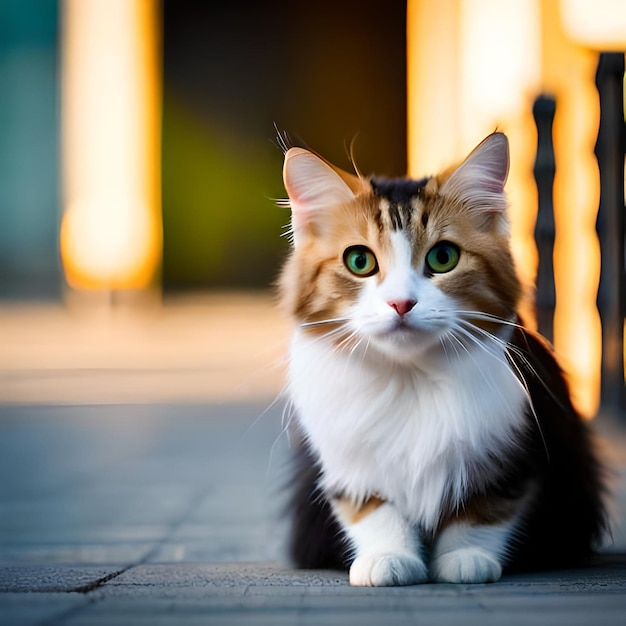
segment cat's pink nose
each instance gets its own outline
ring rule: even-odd
[[[403,316],[407,313],[417,304],[417,300],[400,300],[396,301],[390,301],[386,303],[395,310],[399,314],[397,315]]]

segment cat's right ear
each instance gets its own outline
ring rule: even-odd
[[[484,139],[457,168],[443,174],[441,183],[440,192],[444,195],[462,202],[464,207],[483,223],[500,225],[504,232],[508,232],[507,212],[507,203],[504,187],[507,179],[509,167],[509,155],[508,140],[503,133],[495,132]]]
[[[337,171],[334,167],[315,154],[303,148],[290,148],[285,155],[283,174],[284,185],[288,195],[292,213],[292,230],[294,245],[297,245],[299,241],[315,222],[315,217],[321,211],[349,201],[355,198],[354,184],[350,184],[349,174]]]

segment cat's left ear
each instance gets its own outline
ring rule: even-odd
[[[507,203],[504,188],[507,179],[509,168],[509,155],[508,140],[503,133],[495,132],[484,139],[457,168],[440,183],[440,193],[463,203],[467,210],[474,212],[478,216],[486,219],[497,215],[506,220]]]

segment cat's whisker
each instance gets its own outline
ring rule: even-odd
[[[550,455],[546,440],[537,414],[534,405],[529,387],[518,365],[514,362],[513,358],[508,360],[518,373],[518,377],[525,390],[528,399],[529,407],[541,438],[548,462],[550,461]]]
[[[509,341],[473,323],[471,320],[486,321],[492,322],[520,329],[525,330],[523,326],[507,319],[487,313],[475,311],[463,311],[459,310],[454,312],[459,315],[466,315],[467,318],[460,317],[457,322],[466,324],[473,332],[477,332],[485,338],[497,344],[510,353],[515,353],[522,362],[537,379],[542,380],[529,360],[524,353],[524,350],[513,344]]]
[[[341,318],[334,320],[321,320],[318,322],[310,322],[301,324],[300,327],[304,329],[309,328],[328,326],[328,329],[324,329],[324,332],[315,336],[311,336],[309,340],[313,343],[327,343],[340,338],[345,338],[349,333],[345,325],[341,323]]]
[[[336,347],[337,351],[345,349],[350,351],[350,355],[352,355],[364,337],[362,336],[359,337],[356,331],[352,331],[350,334],[345,337],[342,341],[338,343]],[[351,348],[350,346],[351,342],[354,342]]]
[[[350,352],[351,357],[363,342],[365,338],[364,336],[361,336],[354,345],[350,351]]]
[[[290,427],[292,422],[295,418],[295,409],[292,402],[288,401],[283,408],[281,416],[281,430],[275,438],[270,448],[267,468],[266,472],[266,476],[269,476],[273,462],[274,456],[277,448],[283,436],[286,437],[288,446],[292,448],[292,443],[290,435]],[[281,394],[277,398],[275,402],[287,392],[287,388],[285,388]]]
[[[371,337],[369,336],[368,335],[366,344],[361,357],[361,362],[362,364],[370,347],[371,341]]]
[[[289,242],[291,244],[293,244],[293,230],[290,228],[284,232],[280,234],[280,237],[286,238]]]
[[[458,320],[467,324],[474,330],[490,340],[499,344],[506,352],[510,360],[513,360],[513,355],[518,358],[522,366],[530,372],[542,385],[546,391],[552,398],[553,400],[563,408],[563,405],[550,388],[548,384],[543,379],[526,354],[531,354],[508,341],[503,339],[481,327],[477,326],[466,320]],[[519,373],[519,375],[523,377],[521,370],[516,363],[516,368]]]
[[[485,312],[477,311],[457,310],[454,312],[467,318],[482,321],[488,321],[507,326],[510,326],[518,329],[525,330],[523,326],[511,319],[507,319],[496,315]]]
[[[319,337],[319,341],[333,341],[335,345],[331,348],[335,351],[341,348],[355,336],[356,332],[355,330],[348,330],[344,325],[330,330],[323,335]]]
[[[475,345],[484,350],[499,362],[510,370],[511,362],[510,356],[503,358],[498,351],[493,350],[489,350],[488,346],[485,341],[481,341],[474,333],[477,333],[489,342],[502,348],[507,356],[510,349],[515,349],[515,346],[511,346],[508,342],[487,331],[464,320],[459,320],[458,329],[466,337],[475,343]],[[525,379],[521,371],[516,367],[516,376],[524,385],[527,392],[528,390]],[[462,325],[465,323],[471,328],[466,328]],[[523,355],[519,355],[520,359],[524,359]]]
[[[463,349],[464,352],[468,354],[470,353],[467,347],[461,340],[457,335],[456,333],[452,332],[450,336],[452,338],[451,339],[455,340],[456,345]],[[457,353],[458,355],[458,350]]]
[[[448,339],[450,343],[450,346],[455,353],[457,358],[460,358],[460,354],[457,346],[459,342],[458,338],[452,330],[448,333],[447,339]]]
[[[448,334],[448,332],[447,332],[439,338],[439,341],[447,361],[450,362],[450,357],[447,351],[446,346],[446,340],[449,339]]]
[[[529,370],[540,380],[540,377],[525,354],[523,350],[509,341],[500,337],[481,327],[474,324],[468,319],[461,318],[457,321],[462,324],[466,324],[471,330],[478,333],[487,339],[496,343],[508,351],[515,353]],[[488,317],[484,318],[493,321],[500,320],[502,324],[506,321],[499,318],[486,314]],[[474,315],[472,319],[479,319],[478,315]],[[516,324],[512,324],[517,327],[524,328]],[[461,312],[457,311],[457,313],[465,313]]]
[[[300,327],[331,326],[335,326],[320,336],[312,338],[312,343],[330,344],[331,351],[337,353],[344,352],[348,352],[350,356],[357,350],[359,345],[366,337],[360,334],[357,330],[348,328],[342,323],[350,320],[346,317],[344,318],[335,318],[300,324]]]
[[[471,332],[477,330],[483,330],[473,326],[471,329],[464,328],[461,323],[454,328],[459,333],[468,341],[479,349],[483,351],[500,363],[508,366],[505,358],[503,358],[498,350],[490,349],[490,346],[486,342],[479,340],[481,339]],[[494,340],[499,339],[488,333],[487,340]]]
[[[346,334],[347,328],[341,324],[339,327],[331,330],[318,338],[318,341],[329,341],[336,337],[338,340],[332,348],[334,352],[348,351],[350,357],[354,354],[366,336],[359,334],[357,330],[352,329]],[[330,320],[323,320],[316,324],[315,322],[309,324],[316,325],[329,324],[327,325],[340,324],[344,321],[348,321],[350,318],[337,318]],[[370,341],[368,337],[368,346]],[[342,334],[346,336],[341,337]]]
[[[511,348],[517,350],[517,348],[504,339],[493,333],[481,327],[474,324],[468,320],[461,318],[457,320],[459,327],[464,328],[466,332],[472,336],[478,343],[481,343],[478,337],[474,333],[478,334],[488,341],[504,349]],[[522,357],[521,353],[519,357]]]
[[[339,318],[333,318],[308,322],[301,323],[299,328],[307,328],[314,327],[322,325],[341,324],[350,320],[346,317],[341,317]]]
[[[490,390],[498,394],[503,400],[506,405],[506,399],[499,388],[498,389],[479,365],[468,347],[453,331],[452,335],[457,341],[477,367],[483,379]],[[481,342],[475,337],[461,327],[457,327],[455,330],[464,338],[472,344],[485,351],[497,361],[501,363],[504,361],[502,359],[498,354],[491,351]]]
[[[501,361],[497,356],[490,351],[479,341],[470,334],[464,332],[462,328],[451,329],[450,337],[455,340],[456,345],[452,344],[458,357],[459,355],[459,349],[455,346],[459,346],[474,364],[481,377],[490,391],[498,395],[502,400],[504,406],[508,406],[508,401],[502,392],[487,375],[474,356],[468,346],[457,334],[457,332],[471,344],[477,345],[481,349],[486,351],[489,355],[494,357],[497,361]],[[477,398],[473,396],[469,399],[474,406],[477,404]]]
[[[509,348],[516,348],[505,341],[495,336],[484,329],[470,324],[473,330],[481,332],[487,339],[502,345],[508,358],[504,359],[493,353],[494,358],[505,366],[518,381],[524,391],[527,398],[529,408],[538,429],[546,455],[549,461],[549,452],[544,434],[537,414],[534,405],[528,384],[520,367],[511,356],[509,352]],[[486,350],[488,350],[484,343],[480,341],[468,330],[459,325],[458,329],[466,336],[474,341],[476,345]],[[545,387],[544,381],[533,372]],[[527,363],[526,357],[520,357]],[[495,390],[499,393],[499,390]]]

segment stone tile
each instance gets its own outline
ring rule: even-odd
[[[349,586],[345,573],[293,571],[272,563],[232,564],[184,564],[146,565],[130,569],[98,589],[101,600],[78,620],[69,623],[102,624],[121,616],[129,624],[201,624],[203,619],[209,623],[230,624],[357,624],[361,626],[410,623],[488,625],[564,624],[578,626],[593,623],[621,626],[626,605],[624,590],[624,567],[603,567],[590,576],[586,570],[563,572],[537,579],[532,575],[505,578],[501,583],[490,585],[424,585],[401,588],[354,588]]]
[[[123,567],[111,565],[106,567],[90,566],[44,565],[16,565],[0,567],[0,592],[24,592],[33,593],[68,592],[92,586],[101,581],[115,575]]]
[[[46,621],[64,626],[99,624],[255,624],[357,624],[361,626],[414,623],[491,625],[544,624],[623,624],[626,611],[626,556],[616,552],[600,557],[592,569],[506,577],[495,585],[424,585],[406,588],[358,589],[350,587],[345,573],[292,571],[281,564],[286,525],[281,513],[285,497],[287,445],[280,435],[280,409],[276,408],[260,418],[264,408],[240,405],[185,406],[0,407],[0,475],[11,477],[0,484],[0,594],[0,623],[12,626]],[[623,511],[626,491],[621,487],[619,503]],[[91,590],[78,595],[73,589]]]
[[[321,586],[332,587],[347,585],[347,575],[340,572],[293,570],[287,569],[278,563],[255,562],[253,563],[214,563],[146,564],[131,568],[107,583],[106,588],[137,587],[167,588],[172,587],[191,588],[198,587],[215,589],[226,588],[240,588],[244,590],[253,587],[286,587],[290,589],[301,589],[305,587],[317,587]]]
[[[407,587],[359,589],[348,586],[347,573],[332,571],[310,571],[289,569],[279,562],[231,563],[190,563],[146,564],[131,568],[107,583],[106,587],[159,588],[179,587],[213,589],[217,595],[220,589],[237,587],[245,589],[246,595],[259,595],[279,593],[302,594],[304,588],[317,595],[323,591],[333,595],[356,595],[360,597],[386,595],[397,597],[409,596],[446,597],[510,597],[516,595],[532,597],[539,595],[550,596],[556,594],[589,594],[620,595],[626,605],[626,556],[616,556],[609,559],[603,559],[594,567],[543,573],[505,576],[499,583],[478,585],[430,584]]]
[[[34,592],[25,593],[12,592],[0,594],[0,626],[39,626],[43,624],[59,624],[74,612],[88,605],[90,601],[88,597],[80,593],[64,593]]]
[[[358,624],[364,626],[387,624],[466,624],[476,626],[486,624],[551,624],[587,625],[593,623],[622,626],[625,605],[624,595],[610,589],[591,593],[572,589],[567,593],[559,593],[549,585],[537,585],[533,590],[512,580],[492,585],[425,585],[401,588],[353,588],[348,585],[346,575],[330,572],[296,572],[282,569],[277,564],[222,565],[141,566],[127,571],[97,591],[98,599],[91,608],[67,623],[84,625],[114,623],[119,619],[128,624],[188,624],[205,623],[228,624]],[[572,581],[580,577],[573,574]]]
[[[56,543],[49,544],[32,542],[27,544],[11,544],[7,546],[0,547],[0,566],[17,565],[32,565],[36,564],[47,565],[61,564],[66,565],[96,565],[116,563],[128,566],[143,561],[154,549],[154,543],[137,542],[137,543],[120,542],[101,544],[95,544],[88,542]]]

